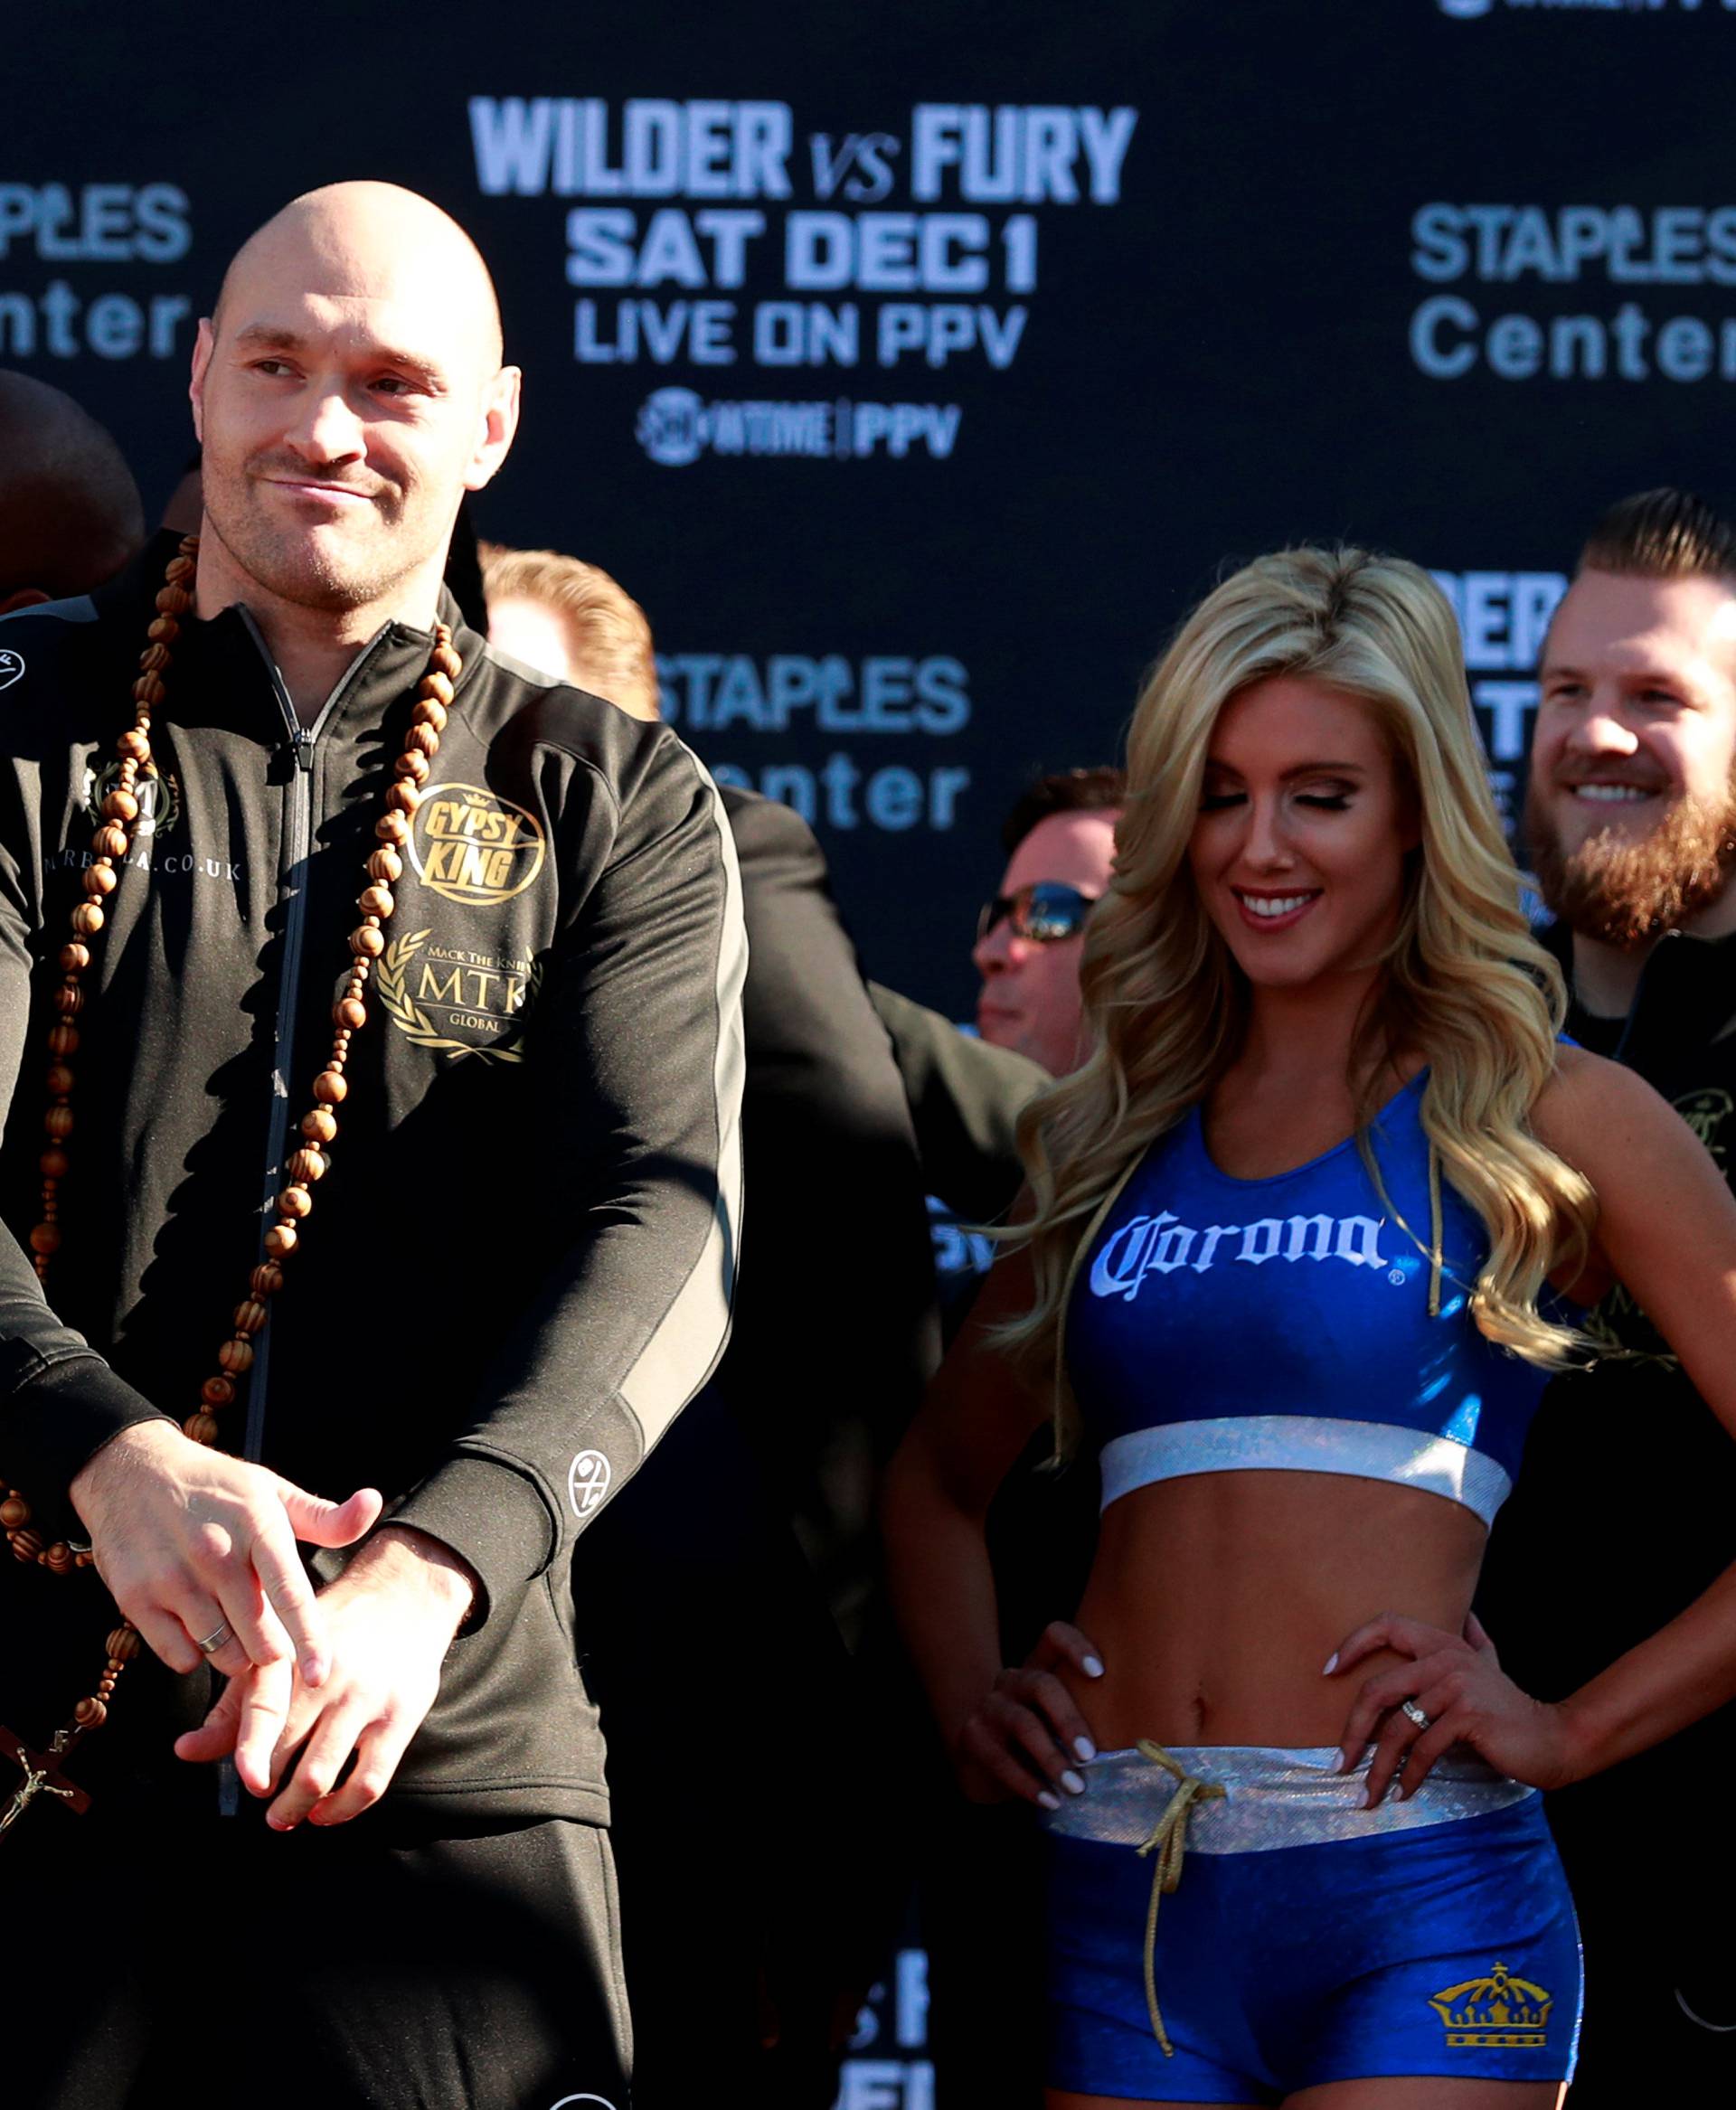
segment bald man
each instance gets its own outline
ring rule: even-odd
[[[31,376],[0,371],[0,613],[85,592],[111,579],[137,552],[146,537],[142,504],[133,477],[112,436],[68,395]]]
[[[626,2106],[629,2053],[598,1722],[576,1665],[572,1549],[703,1380],[723,1346],[737,1241],[742,936],[735,870],[714,787],[678,739],[571,687],[495,660],[439,585],[460,497],[489,482],[512,444],[520,396],[483,259],[436,207],[391,185],[351,183],[298,198],[243,246],[197,338],[191,399],[205,469],[197,551],[164,537],[109,589],[0,619],[0,1077],[12,1105],[0,1165],[0,1446],[12,1550],[0,1583],[0,1882],[77,1937],[8,1945],[6,2105],[123,2105]]]

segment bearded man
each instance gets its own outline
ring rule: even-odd
[[[1572,991],[1567,1030],[1581,1042],[1635,1069],[1672,1101],[1728,1176],[1736,1131],[1736,529],[1688,493],[1662,489],[1623,500],[1598,523],[1552,626],[1543,657],[1525,824],[1540,892],[1558,919],[1547,936]],[[1736,1451],[1631,1296],[1618,1287],[1585,1323],[1609,1352],[1588,1374],[1556,1381],[1538,1418],[1516,1494],[1495,1527],[1481,1603],[1511,1673],[1544,1698],[1566,1691],[1684,1608],[1736,1553]],[[1640,1758],[1550,1798],[1580,1917],[1589,1983],[1582,2055],[1571,2097],[1575,2110],[1612,2110],[1655,2099],[1728,2101],[1736,2080],[1736,1953],[1727,1898],[1736,1872],[1736,1813],[1726,1787],[1736,1760],[1736,1719],[1728,1707]],[[1636,1851],[1634,1824],[1667,1807],[1678,1813],[1671,1836]]]
[[[505,457],[519,409],[487,270],[466,235],[427,201],[384,184],[346,183],[298,198],[243,246],[198,337],[191,392],[205,472],[198,545],[162,540],[112,589],[7,618],[0,802],[0,1014],[10,1115],[0,1167],[0,1518],[17,1559],[0,1576],[0,1879],[14,1907],[7,1964],[7,2105],[625,2105],[629,2059],[599,1743],[572,1640],[571,1546],[703,1380],[723,1344],[737,1232],[741,928],[730,840],[712,782],[676,739],[573,689],[498,664],[439,587],[455,514]]]

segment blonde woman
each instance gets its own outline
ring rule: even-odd
[[[1190,617],[1138,701],[1113,887],[1090,923],[1083,977],[1094,1054],[1025,1116],[1029,1192],[1017,1231],[891,1471],[887,1517],[902,1624],[967,1793],[1040,1804],[1051,1832],[1051,2106],[1072,2110],[1124,2103],[1288,2104],[1296,2110],[1552,2110],[1571,2069],[1580,2002],[1577,1929],[1536,1793],[1616,1764],[1736,1695],[1736,1574],[1566,1700],[1544,1705],[1514,1686],[1470,1610],[1488,1523],[1509,1485],[1545,1378],[1582,1353],[1574,1317],[1618,1276],[1665,1331],[1696,1385],[1736,1433],[1736,1207],[1685,1126],[1632,1074],[1559,1041],[1561,977],[1526,929],[1477,747],[1450,610],[1424,572],[1396,560],[1302,549],[1258,560],[1224,583]],[[1000,1476],[1052,1410],[1061,1446],[1101,1451],[1101,1540],[1076,1625],[1056,1625],[1024,1668],[1000,1665],[983,1520]],[[1621,1431],[1587,1429],[1619,1473]]]

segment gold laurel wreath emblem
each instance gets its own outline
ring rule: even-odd
[[[411,1042],[439,1052],[516,1063],[524,1060],[523,1047],[514,1044],[481,1045],[460,1041],[439,1034],[429,1015],[410,996],[405,981],[409,966],[432,935],[429,928],[391,941],[376,966],[373,983],[387,1014]],[[541,965],[533,965],[526,977],[524,1010],[528,1010],[542,977]]]

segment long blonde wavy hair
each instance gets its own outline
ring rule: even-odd
[[[1543,1282],[1566,1254],[1583,1258],[1596,1215],[1590,1184],[1531,1133],[1529,1113],[1554,1073],[1566,994],[1559,966],[1533,937],[1519,907],[1519,883],[1490,796],[1449,604],[1425,571],[1408,562],[1356,550],[1298,547],[1254,560],[1219,586],[1188,618],[1141,691],[1127,738],[1128,789],[1110,885],[1087,926],[1080,979],[1090,1052],[1082,1068],[1045,1089],[1025,1110],[1017,1131],[1034,1209],[1009,1235],[1028,1252],[1036,1288],[1031,1311],[999,1329],[997,1342],[1020,1362],[1057,1369],[1057,1443],[1071,1443],[1075,1418],[1060,1365],[1066,1305],[1076,1267],[1124,1176],[1151,1144],[1204,1098],[1238,1054],[1249,1014],[1249,986],[1199,899],[1187,858],[1213,728],[1225,702],[1253,683],[1276,675],[1303,676],[1363,701],[1386,736],[1420,824],[1398,926],[1353,1056],[1353,1074],[1366,1074],[1356,1115],[1363,1159],[1375,1171],[1366,1129],[1382,1097],[1382,1059],[1403,1050],[1429,1065],[1420,1116],[1442,1172],[1487,1229],[1488,1258],[1468,1296],[1473,1320],[1486,1338],[1544,1368],[1582,1361],[1584,1338],[1538,1314]]]

